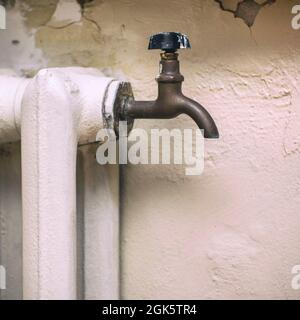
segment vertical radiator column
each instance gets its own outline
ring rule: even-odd
[[[22,142],[22,181],[23,213],[23,284],[24,299],[76,299],[76,158],[78,141],[84,143],[95,141],[97,132],[103,127],[102,110],[107,101],[114,101],[118,90],[109,90],[112,83],[117,83],[113,79],[100,77],[95,70],[75,68],[41,70],[31,82],[26,89],[23,101],[21,130]],[[104,248],[105,243],[96,243],[99,247]],[[117,292],[110,297],[117,298]],[[97,214],[97,209],[93,209],[93,214]],[[94,270],[95,275],[102,270]],[[105,206],[100,209],[107,210]],[[89,256],[89,251],[84,253]]]

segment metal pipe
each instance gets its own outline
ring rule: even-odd
[[[161,71],[159,75],[156,79],[158,83],[158,98],[154,101],[132,101],[123,112],[122,117],[125,119],[167,119],[174,118],[182,114],[186,114],[194,120],[200,129],[204,129],[204,138],[219,138],[219,133],[214,121],[206,109],[205,109],[197,102],[183,95],[182,90],[182,84],[184,77],[180,74],[179,67],[178,54],[174,52],[165,52],[161,54],[161,59],[160,63],[161,67]]]
[[[20,140],[20,135],[21,119],[20,121],[21,113],[21,104],[23,95],[26,87],[30,80],[28,79],[17,77],[14,73],[6,71],[0,71],[0,143],[12,142]]]
[[[84,144],[96,141],[98,131],[114,122],[115,112],[122,100],[123,83],[103,76],[98,70],[81,68],[56,68],[42,70],[32,79],[28,80],[7,78],[9,85],[0,87],[0,96],[3,100],[0,117],[0,136],[3,143],[21,139],[22,149],[22,189],[23,223],[23,299],[76,299],[76,195],[76,159],[78,143]],[[111,261],[117,264],[113,269],[110,261],[94,261],[96,251],[102,252],[108,247],[116,250],[113,255],[118,257],[115,232],[113,237],[104,237],[109,243],[100,242],[94,243],[91,250],[87,248],[85,255],[93,254],[89,259],[89,265],[95,276],[99,269],[92,266],[102,266],[102,271],[106,269],[106,276],[113,272],[112,279],[117,278],[118,262],[116,258]],[[115,217],[116,211],[114,206],[109,205],[104,209],[113,211],[104,215],[112,222],[105,221],[106,225],[114,225],[118,223]],[[118,299],[118,287],[112,289],[106,297]],[[99,277],[99,290],[107,286],[103,277]],[[92,219],[98,212],[92,208],[92,212],[84,212]],[[95,296],[105,298],[105,292],[93,291]],[[19,86],[23,81],[26,85],[20,94]],[[0,80],[5,83],[4,75]],[[111,285],[117,285],[115,280]],[[107,183],[105,180],[98,183]],[[21,134],[17,131],[21,128]]]

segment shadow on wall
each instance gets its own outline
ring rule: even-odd
[[[2,5],[8,8],[13,7],[15,4],[15,0],[0,0],[0,5]]]

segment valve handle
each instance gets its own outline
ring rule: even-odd
[[[176,32],[162,32],[151,36],[150,39],[149,43],[148,50],[156,49],[160,49],[165,51],[168,52],[175,52],[179,49],[187,49],[191,48],[189,40],[187,36],[183,34]]]

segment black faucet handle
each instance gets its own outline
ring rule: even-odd
[[[186,49],[191,48],[189,40],[187,36],[183,34],[175,32],[162,32],[151,36],[150,39],[148,48],[149,50],[154,49],[159,49],[163,50],[167,52],[176,52],[178,48],[179,49]]]

